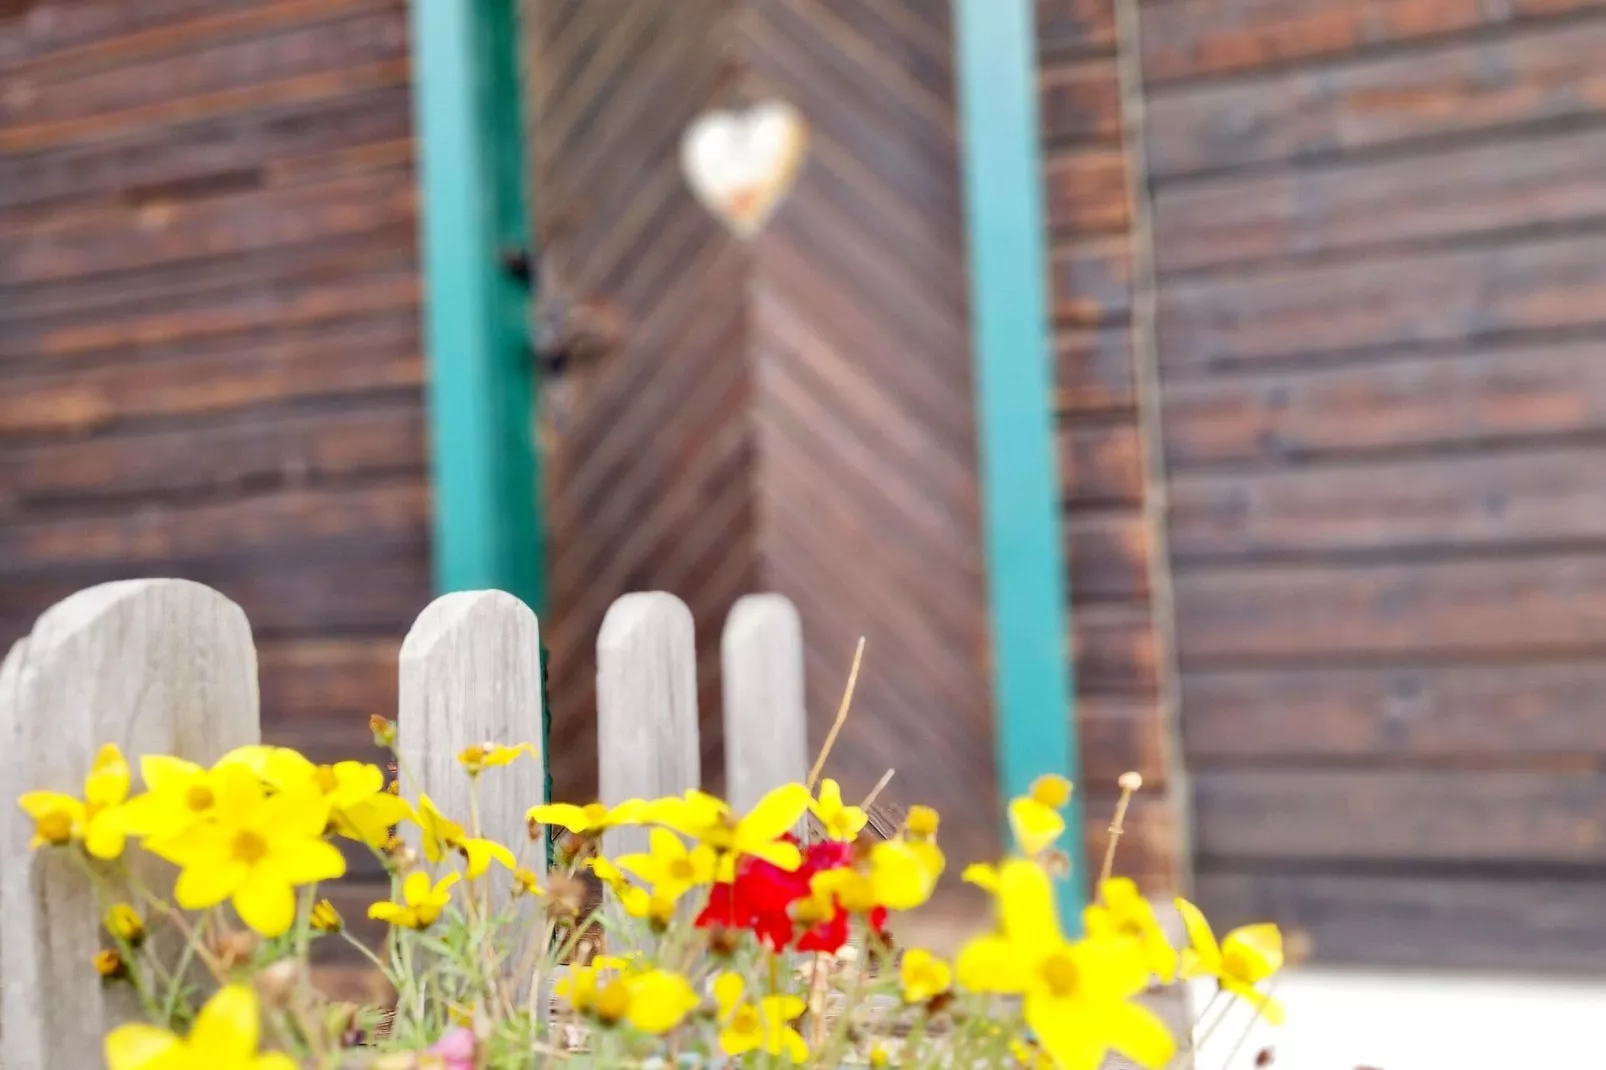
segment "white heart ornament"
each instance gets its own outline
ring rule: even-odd
[[[790,190],[803,163],[808,137],[807,123],[796,109],[782,101],[760,103],[744,113],[712,112],[699,117],[686,131],[681,143],[681,162],[689,187],[706,208],[742,239],[753,237],[766,224]]]

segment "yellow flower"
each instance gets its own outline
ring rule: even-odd
[[[218,791],[217,774],[191,762],[165,755],[147,755],[140,758],[140,770],[147,791],[131,800],[123,807],[123,825],[128,833],[158,841],[182,834],[211,816],[216,803]]]
[[[467,836],[462,826],[445,817],[427,795],[421,795],[419,801],[418,822],[423,832],[423,847],[425,856],[432,864],[439,863],[449,850],[455,850],[466,859],[466,876],[472,880],[484,874],[494,859],[511,871],[517,870],[517,861],[509,848],[492,840]]]
[[[235,983],[221,989],[202,1008],[187,1039],[162,1029],[145,1024],[129,1024],[117,1027],[106,1037],[104,1048],[108,1070],[296,1070],[293,1060],[281,1053],[259,1054],[260,1018],[258,999],[251,987]]]
[[[326,899],[319,899],[314,903],[309,916],[309,923],[314,930],[326,933],[336,933],[341,931],[344,926],[343,919],[330,900]]]
[[[627,976],[624,980],[629,997],[626,1018],[633,1027],[643,1032],[655,1035],[662,1035],[678,1027],[688,1014],[697,1007],[700,1001],[696,992],[686,978],[677,973],[661,969],[651,969]]]
[[[873,897],[878,904],[894,910],[911,910],[923,904],[929,899],[944,868],[945,862],[940,849],[932,842],[895,839],[876,844],[870,854],[870,876]]]
[[[805,1003],[801,998],[793,996],[767,996],[755,1004],[743,1000],[745,985],[740,975],[726,971],[715,980],[714,991],[721,1028],[718,1039],[722,1051],[733,1057],[761,1049],[769,1055],[785,1055],[792,1063],[802,1063],[808,1058],[808,1050],[802,1036],[791,1024],[804,1013]]]
[[[128,797],[132,772],[116,744],[105,744],[97,753],[85,781],[83,801],[60,792],[38,791],[26,793],[19,798],[19,806],[36,823],[30,849],[48,845],[58,846],[80,841],[91,856],[101,859],[112,859],[120,856],[125,846],[126,836],[120,809]]]
[[[1096,1070],[1112,1047],[1142,1065],[1160,1070],[1174,1054],[1175,1040],[1154,1014],[1130,1001],[1145,987],[1149,975],[1136,944],[1127,940],[1090,939],[1072,943],[1064,938],[1056,916],[1051,880],[1039,864],[1019,858],[1005,863],[999,871],[1000,932],[974,938],[962,949],[956,968],[961,983],[970,990],[1022,996],[1025,1021],[1060,1070]]]
[[[884,1070],[890,1065],[890,1056],[886,1047],[877,1042],[869,1051],[868,1062],[872,1070]]]
[[[390,901],[376,902],[369,907],[368,916],[372,919],[386,922],[394,926],[421,930],[427,928],[437,920],[449,902],[451,888],[459,879],[457,872],[449,873],[432,885],[428,875],[422,871],[414,871],[403,882],[401,904]]]
[[[587,859],[584,864],[604,884],[618,892],[622,889],[630,886],[628,881],[624,874],[613,862],[599,855]]]
[[[655,891],[651,892],[636,886],[626,884],[615,890],[626,912],[630,916],[647,920],[660,930],[667,927],[673,919],[675,911],[675,901],[664,896]]]
[[[1175,979],[1177,968],[1177,954],[1159,924],[1151,904],[1140,893],[1135,882],[1127,878],[1115,878],[1102,883],[1098,902],[1086,908],[1084,915],[1085,931],[1092,937],[1123,937],[1136,940],[1141,947],[1146,965],[1162,982],[1169,984]]]
[[[520,867],[515,870],[514,875],[515,894],[525,894],[533,896],[545,895],[544,890],[540,887],[538,875],[532,870],[524,867]]]
[[[915,805],[910,808],[905,820],[905,828],[907,835],[919,839],[928,839],[937,835],[940,823],[940,817],[937,811],[929,806]]]
[[[1176,904],[1187,929],[1190,945],[1182,954],[1182,976],[1186,978],[1209,976],[1216,978],[1223,988],[1254,1006],[1258,1013],[1274,1025],[1284,1020],[1281,1004],[1254,986],[1278,973],[1285,962],[1281,932],[1274,924],[1247,925],[1229,932],[1218,944],[1210,925],[1198,908],[1186,900],[1177,899]]]
[[[713,883],[717,860],[714,849],[705,844],[699,844],[690,850],[678,835],[663,828],[651,828],[649,832],[649,852],[620,856],[616,866],[648,882],[652,887],[654,896],[663,898],[673,903],[692,887]]]
[[[747,815],[737,818],[725,802],[699,791],[689,790],[682,796],[655,800],[647,804],[643,816],[643,821],[664,826],[706,844],[718,853],[715,880],[726,884],[734,879],[736,859],[742,856],[757,857],[785,871],[795,871],[802,861],[797,845],[778,839],[794,828],[813,799],[805,785],[793,783],[775,788],[762,797]]]
[[[900,966],[900,982],[905,1001],[911,1004],[925,1003],[948,991],[952,983],[952,970],[946,962],[921,949],[913,948],[903,954]]]
[[[834,779],[826,778],[821,781],[818,800],[810,800],[809,808],[820,822],[829,838],[840,841],[854,841],[867,823],[867,815],[861,807],[844,805],[839,784]]]
[[[291,748],[258,745],[238,748],[219,762],[245,765],[275,790],[291,792],[300,791],[316,792],[326,797],[330,805],[332,828],[342,836],[378,848],[387,842],[392,827],[413,816],[411,808],[405,801],[387,791],[383,772],[375,765],[353,761],[344,761],[329,765],[317,765]]]
[[[527,753],[534,756],[536,752],[533,744],[526,743],[513,746],[508,746],[491,743],[469,745],[458,753],[458,760],[472,776],[476,776],[487,767],[505,766],[510,764],[521,755]]]
[[[1065,820],[1056,810],[1029,796],[1012,799],[1007,810],[1014,837],[1022,852],[1029,857],[1035,857],[1050,847],[1065,831]]]
[[[132,905],[125,903],[116,903],[107,909],[103,917],[103,927],[115,938],[132,947],[138,947],[145,938],[146,932],[143,920],[138,912]]]
[[[1055,1062],[1042,1049],[1019,1039],[1012,1039],[1009,1044],[1010,1050],[1017,1060],[1020,1066],[1029,1070],[1055,1070]]]
[[[184,909],[200,910],[230,899],[243,922],[265,937],[279,936],[289,929],[295,917],[295,887],[342,876],[346,867],[341,852],[321,838],[328,821],[329,805],[325,797],[305,792],[283,792],[267,797],[260,781],[242,766],[220,767],[214,820],[197,825],[151,849],[181,867],[174,894],[177,904]]]
[[[646,805],[641,799],[630,799],[611,808],[595,801],[583,807],[567,803],[542,804],[531,808],[526,815],[530,822],[563,828],[572,833],[583,836],[596,836],[613,827],[639,823]]]

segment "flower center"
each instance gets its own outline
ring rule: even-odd
[[[595,1009],[597,1016],[605,1022],[612,1023],[624,1018],[629,1008],[629,989],[622,980],[613,980],[604,987],[596,998]]]
[[[268,843],[259,833],[249,830],[240,830],[234,837],[231,846],[233,858],[248,865],[255,864],[268,854]]]
[[[696,876],[695,868],[688,858],[676,858],[668,863],[667,872],[673,878],[680,881],[692,881]]]
[[[199,813],[210,809],[216,804],[215,795],[209,787],[203,784],[196,784],[187,789],[185,800],[187,806],[191,811]]]
[[[1079,970],[1069,956],[1063,952],[1057,952],[1045,958],[1039,966],[1039,977],[1052,995],[1059,998],[1068,997],[1074,993],[1079,981]]]
[[[730,1024],[730,1030],[738,1034],[753,1034],[759,1032],[759,1019],[757,1009],[750,1004],[744,1004],[736,1010]]]
[[[55,845],[65,844],[71,839],[72,823],[69,815],[61,811],[53,811],[36,820],[36,831],[41,838]]]
[[[312,774],[312,781],[324,795],[332,794],[339,786],[338,776],[330,765],[319,765]]]

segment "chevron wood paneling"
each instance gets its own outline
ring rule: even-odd
[[[721,0],[666,5],[658,0],[537,0],[523,5],[535,161],[533,197],[545,241],[542,287],[613,309],[620,323],[618,345],[593,365],[574,369],[554,390],[567,393],[561,425],[543,429],[551,586],[547,622],[553,703],[554,794],[565,799],[588,799],[596,789],[595,640],[608,604],[630,590],[666,590],[684,599],[692,609],[698,636],[705,771],[716,786],[722,766],[717,669],[719,629],[733,600],[759,586],[752,471],[751,373],[747,362],[746,260],[734,241],[693,199],[679,177],[678,140],[689,121],[717,101],[735,73],[727,52],[736,4]]]

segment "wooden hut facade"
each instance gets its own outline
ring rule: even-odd
[[[666,589],[689,603],[700,633],[707,770],[719,770],[718,622],[743,592],[785,592],[803,612],[814,741],[823,738],[860,635],[868,657],[833,772],[860,791],[892,767],[897,800],[938,805],[956,859],[1000,850],[1000,792],[1075,761],[1088,859],[1097,866],[1121,771],[1143,773],[1120,865],[1156,892],[1190,889],[1224,921],[1267,915],[1311,933],[1319,958],[1378,963],[1587,968],[1606,945],[1606,613],[1606,507],[1591,472],[1606,443],[1601,162],[1606,152],[1593,67],[1606,17],[1596,0],[1481,5],[1442,0],[708,0],[308,0],[0,0],[0,650],[59,597],[100,580],[171,574],[210,583],[242,604],[256,627],[268,737],[321,755],[367,755],[366,715],[394,708],[398,642],[434,590],[501,585],[539,605],[552,660],[552,776],[560,798],[594,790],[593,643],[605,607],[626,590]],[[697,114],[772,97],[795,103],[812,126],[808,159],[790,196],[760,238],[736,240],[685,189],[676,145]],[[956,889],[938,912],[975,907]]]

